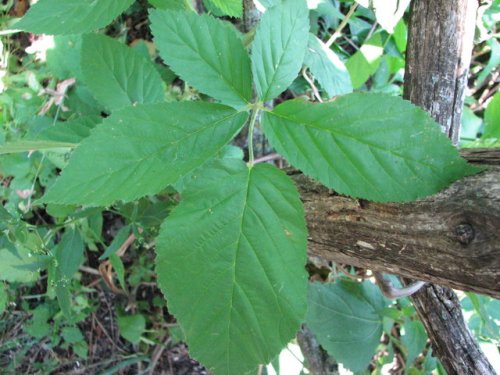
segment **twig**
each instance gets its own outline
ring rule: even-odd
[[[329,48],[341,34],[342,31],[347,24],[350,18],[354,13],[358,6],[358,3],[354,2],[350,8],[348,12],[338,27],[325,44]]]
[[[100,272],[90,267],[84,266],[80,266],[79,269],[81,272],[85,272],[90,274],[100,276]]]
[[[304,66],[301,72],[303,77],[308,83],[311,88],[316,99],[321,103],[323,103],[323,101],[316,86],[315,86],[314,82],[309,76],[307,73],[307,68],[305,67]]]
[[[149,368],[147,372],[148,375],[153,375],[158,362],[171,339],[172,338],[168,337],[164,344],[159,344],[155,347]]]
[[[276,153],[273,153],[256,159],[254,160],[254,164],[270,161],[278,159],[281,159],[281,155],[280,155]]]

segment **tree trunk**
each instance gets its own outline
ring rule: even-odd
[[[476,15],[478,4],[478,0],[414,0],[411,5],[405,79],[405,97],[428,111],[440,124],[453,143],[458,144],[462,110],[472,49]],[[473,338],[464,321],[458,299],[452,290],[431,284],[411,298],[419,316],[425,326],[432,343],[434,351],[449,374],[494,374],[495,372]],[[482,236],[476,237],[478,230],[498,231],[499,224],[491,226],[486,212],[486,220],[479,224],[481,228],[472,225],[468,212],[473,210],[472,206],[455,224],[455,236],[462,245],[466,246],[476,239],[481,242]],[[457,259],[463,254],[464,248],[457,245],[454,254]],[[474,254],[478,259],[491,256],[480,251]],[[456,204],[460,204],[459,199],[469,201],[471,196],[455,197]],[[484,206],[493,205],[493,201],[484,202]],[[498,279],[493,279],[494,285],[498,289]],[[488,260],[494,262],[499,257],[493,257]],[[463,269],[457,268],[455,272],[460,273]]]
[[[458,144],[464,96],[467,88],[467,77],[471,58],[478,0],[414,0],[411,4],[411,9],[408,33],[408,43],[406,55],[405,80],[405,98],[427,110],[431,115],[442,127],[444,133],[448,135],[454,144]]]
[[[500,298],[500,237],[500,151],[480,151],[467,151],[469,160],[490,165],[487,171],[460,181],[435,196],[409,204],[379,204],[340,196],[298,174],[294,176],[305,204],[309,231],[309,253],[325,259],[438,283],[460,289],[474,291]],[[411,7],[405,81],[405,97],[428,111],[454,143],[458,142],[461,116],[471,54],[477,4],[477,0],[414,0]],[[412,298],[416,309],[427,330],[436,354],[449,374],[494,374],[494,370],[486,359],[466,326],[457,297],[450,289],[430,284]]]
[[[386,204],[376,203],[340,196],[299,173],[290,172],[300,191],[305,206],[309,232],[309,254],[323,259],[436,283],[463,290],[476,292],[500,298],[500,149],[490,150],[467,150],[464,154],[470,161],[489,166],[487,171],[458,181],[437,195],[411,203],[398,204],[392,203]]]

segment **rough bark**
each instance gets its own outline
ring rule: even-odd
[[[411,14],[409,23],[405,73],[405,97],[429,111],[436,121],[442,126],[444,133],[448,135],[454,144],[458,143],[464,95],[467,87],[467,76],[471,58],[478,0],[459,0],[455,1],[443,0],[413,0],[411,6]]]
[[[304,202],[309,231],[309,254],[323,259],[436,283],[458,289],[477,292],[500,298],[500,149],[488,150],[467,150],[464,154],[468,159],[488,168],[485,172],[458,181],[437,195],[411,203],[399,204],[381,204],[340,196],[301,174],[293,175]]]
[[[458,143],[464,95],[467,87],[467,75],[470,62],[478,0],[414,0],[411,6],[404,91],[406,97],[429,112],[439,123],[454,144]],[[463,318],[459,301],[454,292],[450,289],[431,284],[411,297],[419,316],[425,326],[432,343],[434,351],[449,374],[495,374],[494,370],[476,343]],[[478,230],[498,231],[498,222],[489,222],[487,211],[484,222],[477,223],[481,228],[471,225],[468,209],[456,224],[455,236],[462,245],[467,246],[476,239],[481,240]],[[494,263],[498,261],[498,257],[488,258],[493,254],[485,254],[479,251],[473,255]],[[476,195],[454,197],[458,205],[461,198],[467,202]],[[455,245],[455,257],[459,258],[465,249]],[[494,202],[490,197],[486,198],[485,207]],[[498,277],[493,283],[498,290]],[[458,268],[454,271],[460,273],[462,269]],[[498,180],[485,182],[496,183]]]
[[[431,340],[434,355],[438,357],[449,375],[456,374],[469,374],[473,375],[486,374],[497,374],[480,349],[465,323],[457,296],[451,289],[433,284],[429,284],[411,298],[418,315],[423,323]]]
[[[261,16],[261,12],[257,9],[253,0],[244,0],[243,3],[244,10],[243,21],[243,31],[248,32],[252,30],[257,24]]]

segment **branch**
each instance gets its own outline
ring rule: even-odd
[[[411,203],[398,204],[394,203],[385,204],[369,202],[339,195],[295,171],[289,172],[295,180],[304,202],[309,230],[309,254],[327,260],[439,284],[466,291],[474,291],[500,299],[500,149],[480,150],[466,150],[463,154],[470,162],[489,167],[485,172],[462,179],[437,195]]]

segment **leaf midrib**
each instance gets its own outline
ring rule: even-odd
[[[236,94],[239,99],[243,101],[243,104],[247,104],[249,103],[248,99],[243,96],[238,89],[234,86],[232,81],[226,76],[224,71],[219,70],[210,62],[195,49],[191,44],[186,42],[186,39],[183,38],[183,34],[178,32],[178,30],[174,30],[166,21],[165,26],[171,30],[175,36],[176,36],[184,43],[181,45],[188,47],[193,52],[199,56],[212,70],[216,75],[220,74],[220,76],[225,84],[230,88],[232,92]],[[207,21],[205,23],[211,32],[210,26]],[[210,38],[213,42],[213,37],[211,33],[209,33]],[[196,42],[198,42],[198,38],[194,34]],[[188,76],[185,80],[189,81]],[[224,28],[229,26],[223,25]],[[177,19],[175,23],[177,27]]]
[[[288,117],[281,114],[277,114],[276,112],[268,111],[268,113],[278,118],[283,119],[296,126],[307,128],[313,128],[326,133],[330,133],[333,137],[338,136],[342,136],[350,139],[356,142],[386,153],[390,154],[405,161],[410,161],[423,166],[427,167],[438,176],[442,179],[438,171],[435,166],[426,163],[419,160],[414,159],[377,145],[363,140],[363,141],[356,137],[347,133],[342,132],[337,129],[326,129],[322,127],[309,123],[305,124],[305,123]]]
[[[269,100],[272,99],[267,97],[276,79],[277,73],[280,68],[282,65],[282,61],[284,57],[287,53],[288,48],[292,38],[295,34],[294,32],[291,32],[286,43],[282,53],[278,62],[278,68],[274,69],[274,72],[268,85],[268,89],[266,91],[265,95],[263,95],[263,100]],[[298,19],[296,16],[294,19],[294,23],[292,26],[292,30],[295,30],[295,26],[297,25]]]

